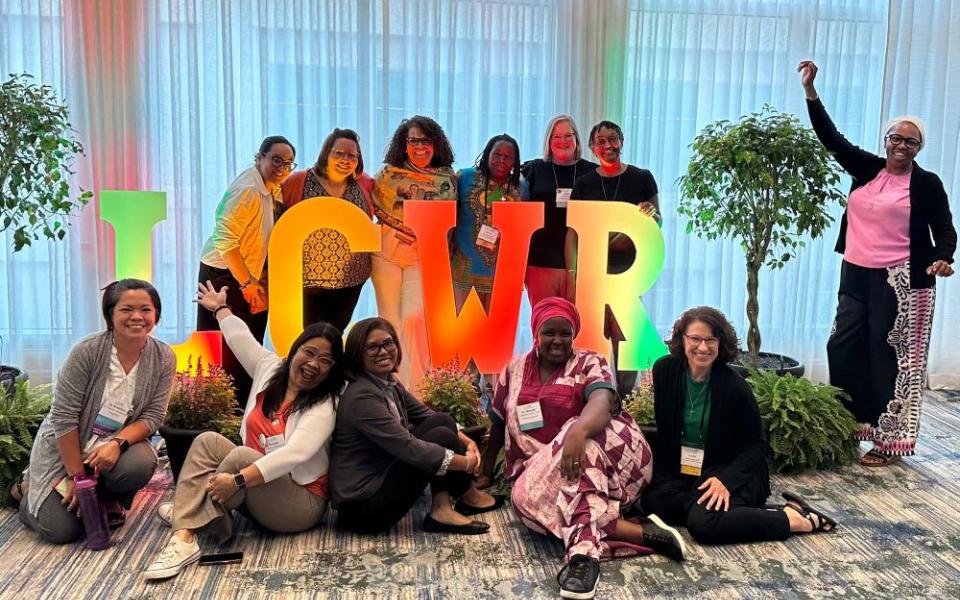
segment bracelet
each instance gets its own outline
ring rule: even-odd
[[[229,309],[230,307],[226,304],[222,304],[211,310],[211,311],[214,316],[216,316],[219,311],[223,309]]]

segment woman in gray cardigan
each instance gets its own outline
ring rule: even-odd
[[[112,526],[122,524],[124,515],[122,507],[129,508],[137,491],[147,484],[156,468],[157,458],[147,439],[164,421],[177,360],[170,346],[149,336],[160,316],[161,305],[158,293],[152,285],[142,280],[126,279],[109,284],[104,290],[102,309],[108,330],[84,338],[74,346],[59,372],[53,403],[35,438],[28,469],[22,480],[14,485],[13,497],[20,500],[19,519],[49,543],[67,543],[80,539],[84,530],[77,512],[78,499],[74,492],[74,478],[99,469],[98,496],[106,503]]]

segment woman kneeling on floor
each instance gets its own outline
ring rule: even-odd
[[[490,527],[486,522],[470,519],[472,515],[498,508],[502,503],[474,487],[473,476],[481,463],[476,443],[462,433],[449,415],[428,408],[407,391],[395,376],[403,356],[395,328],[389,321],[377,317],[361,320],[352,327],[346,340],[345,363],[351,381],[339,404],[332,451],[331,496],[341,527],[360,533],[376,533],[385,531],[402,518],[418,500],[429,482],[432,496],[430,512],[423,520],[423,530],[430,532],[470,534],[484,534]]]
[[[639,524],[622,517],[651,479],[652,468],[650,448],[632,417],[622,411],[611,371],[603,357],[593,351],[573,349],[573,340],[581,328],[577,307],[563,298],[549,297],[538,302],[532,311],[531,324],[536,346],[532,351],[509,364],[499,375],[491,408],[492,432],[485,456],[481,486],[489,482],[500,448],[505,447],[506,477],[513,482],[511,504],[523,524],[535,531],[563,539],[567,562],[557,577],[562,598],[593,598],[599,577],[599,559],[657,552],[682,561],[681,537],[675,530],[661,526],[654,516],[649,523]]]
[[[157,464],[157,456],[146,439],[163,423],[172,386],[176,362],[172,348],[149,335],[160,317],[161,305],[158,293],[150,283],[136,279],[125,279],[109,284],[104,290],[101,308],[108,330],[88,336],[75,345],[59,371],[54,400],[35,437],[27,473],[11,490],[12,504],[19,504],[19,519],[45,541],[60,544],[76,541],[84,534],[84,528],[77,511],[79,501],[74,483],[86,475],[98,472],[97,496],[104,501],[111,528],[122,525],[125,518],[123,507],[129,508],[137,491],[149,483]]]
[[[206,432],[197,437],[189,450],[175,489],[173,502],[159,505],[157,514],[175,530],[168,544],[144,573],[145,579],[160,579],[174,576],[201,557],[196,532],[203,530],[223,541],[232,534],[232,511],[238,509],[268,530],[284,533],[302,532],[320,524],[327,506],[328,445],[335,422],[336,401],[344,381],[342,370],[342,332],[326,322],[309,325],[293,343],[285,360],[260,345],[244,321],[233,315],[226,303],[226,287],[216,291],[210,282],[199,285],[198,303],[218,319],[225,340],[253,381],[239,433],[245,445],[239,447],[218,433]]]
[[[697,307],[684,312],[674,325],[669,345],[670,354],[659,359],[653,366],[654,405],[657,430],[654,477],[642,498],[643,511],[657,515],[669,524],[686,526],[691,536],[700,544],[728,544],[785,539],[795,533],[833,530],[836,522],[810,506],[796,494],[785,492],[786,506],[767,508],[765,503],[770,491],[767,463],[768,445],[755,398],[749,384],[727,365],[738,357],[738,340],[733,327],[720,311],[709,307]]]

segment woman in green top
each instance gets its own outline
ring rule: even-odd
[[[696,541],[703,544],[722,544],[784,539],[795,533],[832,530],[837,522],[810,506],[796,494],[784,491],[785,505],[770,508],[765,505],[770,490],[767,464],[768,444],[755,399],[748,383],[727,365],[738,356],[738,339],[733,327],[720,311],[709,307],[697,307],[684,312],[674,325],[669,347],[670,354],[659,359],[653,367],[653,377],[657,438],[654,446],[654,479],[642,496],[642,509],[647,514],[655,514],[668,524],[685,526]]]

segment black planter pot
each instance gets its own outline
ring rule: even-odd
[[[164,425],[159,430],[160,435],[164,438],[170,466],[175,482],[177,481],[188,452],[195,438],[207,431],[212,431],[212,429],[204,429],[200,430],[176,428]]]
[[[461,431],[477,444],[478,448],[482,447],[482,443],[487,431],[486,425],[475,425],[477,426],[464,427]]]
[[[29,379],[27,372],[15,367],[7,365],[0,365],[0,389],[2,389],[4,393],[9,393],[13,387],[15,383]]]
[[[657,439],[657,426],[654,424],[647,424],[645,425],[638,425],[651,450],[655,447]]]
[[[805,371],[805,366],[797,360],[788,356],[774,353],[759,352],[759,360],[758,369],[766,371],[771,370],[776,371],[778,375],[782,375],[791,374],[798,378],[802,377]],[[748,363],[749,359],[747,352],[741,351],[738,361],[729,364],[730,367],[745,378],[749,372],[749,368],[742,365]]]

